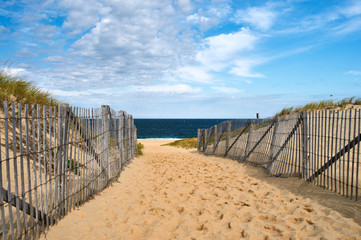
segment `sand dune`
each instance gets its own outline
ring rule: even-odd
[[[145,146],[144,156],[136,158],[132,162],[121,175],[118,181],[81,207],[67,216],[55,226],[50,229],[41,239],[227,239],[315,239],[360,239],[361,227],[351,219],[343,217],[340,213],[324,207],[309,199],[275,187],[247,175],[247,167],[232,160],[213,157],[206,157],[191,150],[180,149],[172,147],[160,146],[165,141],[142,141]]]

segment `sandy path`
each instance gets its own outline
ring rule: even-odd
[[[58,225],[51,228],[43,238],[52,239],[238,239],[242,237],[253,239],[303,239],[307,238],[346,239],[360,239],[361,227],[352,220],[342,216],[337,212],[324,207],[310,200],[284,190],[280,190],[246,174],[247,169],[242,165],[228,159],[204,156],[189,150],[160,146],[165,141],[143,141],[145,155],[135,159],[124,171],[118,181],[81,207],[64,218]]]

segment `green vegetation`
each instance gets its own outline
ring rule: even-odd
[[[327,109],[341,108],[342,109],[346,108],[347,105],[361,105],[361,98],[352,97],[350,98],[346,98],[339,101],[329,100],[325,100],[318,102],[314,102],[306,104],[306,105],[294,108],[294,107],[285,108],[280,112],[276,114],[277,117],[297,112],[306,111],[318,110]]]
[[[50,93],[41,90],[33,85],[33,83],[24,80],[17,77],[10,76],[4,72],[0,72],[0,103],[6,102],[10,103],[34,104],[38,104],[50,106],[57,106],[60,102],[54,98],[50,96]]]
[[[80,174],[78,167],[78,163],[77,163],[72,160],[68,160],[67,163],[67,167],[70,168],[71,172],[73,172],[77,175],[81,175]]]
[[[165,146],[170,146],[179,147],[187,149],[197,148],[197,138],[184,138],[186,139],[177,140],[173,142],[166,144],[162,145]]]
[[[141,143],[137,143],[136,148],[136,155],[139,156],[143,155],[143,153],[142,149],[144,149],[144,145]]]

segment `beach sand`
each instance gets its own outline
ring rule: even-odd
[[[361,227],[354,219],[345,217],[338,212],[319,204],[314,200],[267,183],[261,179],[248,175],[249,167],[231,160],[211,156],[207,157],[195,151],[166,146],[160,146],[168,141],[141,141],[145,146],[144,155],[136,158],[125,169],[117,181],[76,210],[68,215],[43,235],[41,239],[179,239],[308,239],[360,239]]]

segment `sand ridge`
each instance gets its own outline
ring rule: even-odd
[[[351,219],[343,217],[340,213],[324,207],[311,200],[277,188],[247,175],[247,168],[232,160],[214,157],[207,157],[192,150],[188,150],[166,146],[161,146],[166,141],[140,141],[145,145],[144,156],[136,158],[129,164],[115,183],[78,209],[67,216],[43,235],[41,239],[238,239],[242,238],[251,239],[312,239],[316,238],[337,239],[360,239],[361,227]]]

